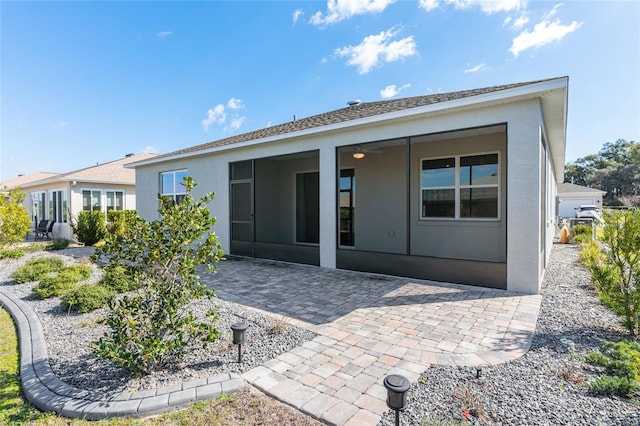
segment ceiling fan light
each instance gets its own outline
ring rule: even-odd
[[[357,152],[353,153],[353,158],[357,159],[361,159],[365,157],[365,154],[362,152]]]

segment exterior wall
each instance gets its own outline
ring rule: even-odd
[[[565,218],[573,218],[576,214],[575,210],[581,205],[595,205],[602,208],[602,199],[603,197],[601,192],[595,192],[591,193],[587,192],[579,192],[575,193],[570,193],[558,194],[559,200],[558,216]]]
[[[116,190],[124,192],[124,209],[135,209],[135,186],[129,185],[125,185],[94,183],[85,183],[81,182],[75,183],[67,181],[58,181],[39,186],[34,186],[23,189],[26,194],[24,205],[33,217],[31,193],[38,192],[36,193],[45,192],[45,217],[40,219],[49,219],[49,191],[67,190],[67,207],[69,214],[73,217],[77,217],[82,210],[82,190],[99,190],[102,192],[106,190]],[[54,238],[65,238],[71,240],[75,240],[69,221],[70,217],[66,223],[55,223],[52,232]]]
[[[548,169],[547,172],[548,179],[547,180],[547,218],[546,241],[546,255],[544,264],[545,268],[549,260],[553,246],[553,242],[558,223],[557,222],[556,204],[557,194],[557,181],[553,172],[554,167],[550,155],[547,155],[547,161],[546,165]],[[541,276],[538,288],[540,290],[542,283],[543,276]]]
[[[336,211],[336,147],[410,136],[453,131],[461,129],[507,123],[506,154],[501,157],[506,173],[502,196],[506,198],[506,248],[508,290],[537,294],[540,280],[539,265],[540,215],[540,173],[539,160],[540,132],[542,117],[538,100],[465,110],[455,113],[440,113],[422,117],[400,118],[394,122],[379,123],[320,134],[300,136],[292,140],[282,140],[259,145],[239,144],[214,153],[140,166],[136,170],[138,211],[144,218],[151,219],[158,217],[156,195],[159,190],[159,172],[186,169],[199,185],[193,195],[198,196],[207,191],[215,191],[217,195],[211,206],[212,214],[217,217],[218,223],[214,229],[224,249],[228,249],[230,242],[229,209],[229,163],[233,162],[315,150],[319,150],[321,235],[320,240],[321,266],[334,267],[336,263],[337,216]],[[493,253],[501,252],[501,242],[494,243]],[[488,230],[479,228],[466,231],[483,233]],[[457,245],[467,244],[464,238],[458,238]],[[400,159],[392,158],[394,164]],[[462,230],[460,236],[468,235]]]
[[[31,193],[38,193],[45,192],[45,218],[38,218],[38,220],[46,219],[50,219],[49,192],[64,190],[67,194],[67,208],[69,212],[73,212],[72,190],[71,183],[66,181],[57,181],[38,186],[33,186],[23,189],[26,195],[25,200],[25,206],[30,213],[32,220],[34,214]],[[56,222],[52,230],[52,234],[54,238],[65,238],[73,241],[73,235],[69,222],[64,223]]]
[[[483,261],[506,262],[507,207],[506,196],[507,179],[506,154],[506,133],[494,133],[486,135],[417,144],[412,146],[412,169],[411,206],[411,253],[417,255]],[[420,220],[420,198],[413,194],[420,194],[420,181],[421,159],[446,156],[483,153],[484,152],[498,152],[500,164],[500,207],[498,220],[488,219],[452,220],[442,219]]]
[[[511,111],[513,118],[509,120],[507,136],[508,164],[507,208],[508,212],[507,226],[508,231],[507,244],[507,277],[509,290],[533,294],[538,293],[541,276],[539,269],[541,224],[540,209],[540,145],[541,141],[540,132],[541,113],[539,103],[532,100],[532,102],[512,106]]]

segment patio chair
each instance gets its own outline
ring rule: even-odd
[[[51,235],[53,226],[56,221],[48,220],[41,220],[38,225],[34,231],[35,239],[51,239]]]

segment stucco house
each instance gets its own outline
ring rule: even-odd
[[[147,219],[157,218],[157,193],[180,199],[184,193],[181,178],[190,174],[198,184],[195,197],[212,190],[217,195],[210,208],[219,221],[214,230],[227,254],[273,259],[339,268],[507,289],[532,294],[538,293],[553,242],[556,210],[556,182],[563,182],[567,111],[568,77],[550,79],[454,92],[372,102],[349,102],[347,107],[180,150],[133,163],[136,172],[138,212]]]
[[[53,231],[53,236],[73,240],[72,231],[69,222],[69,213],[75,217],[83,210],[97,209],[102,211],[136,209],[136,197],[135,174],[134,170],[123,167],[129,163],[153,158],[157,155],[145,153],[136,155],[129,155],[117,160],[65,173],[45,173],[41,172],[20,176],[0,182],[0,188],[5,187],[10,190],[19,186],[26,195],[24,204],[30,213],[34,225],[44,219],[55,220]]]
[[[558,196],[558,216],[565,218],[572,218],[576,216],[576,209],[582,205],[594,205],[602,209],[603,205],[603,197],[606,193],[606,191],[574,184],[570,183],[560,183],[557,188]]]

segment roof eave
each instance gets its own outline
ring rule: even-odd
[[[564,163],[564,153],[566,129],[566,91],[568,80],[567,76],[503,90],[412,108],[317,127],[251,140],[165,156],[161,158],[154,158],[126,164],[125,168],[133,168],[209,154],[273,142],[333,132],[341,130],[423,115],[459,109],[467,109],[475,105],[498,103],[511,100],[541,97],[564,90],[562,95],[564,102],[561,132],[555,131],[549,137],[554,144],[560,143],[562,148],[552,149],[552,154],[555,164],[562,164],[561,172],[556,165],[556,177],[563,177]],[[556,159],[562,162],[557,163]],[[560,142],[555,141],[560,138]]]

